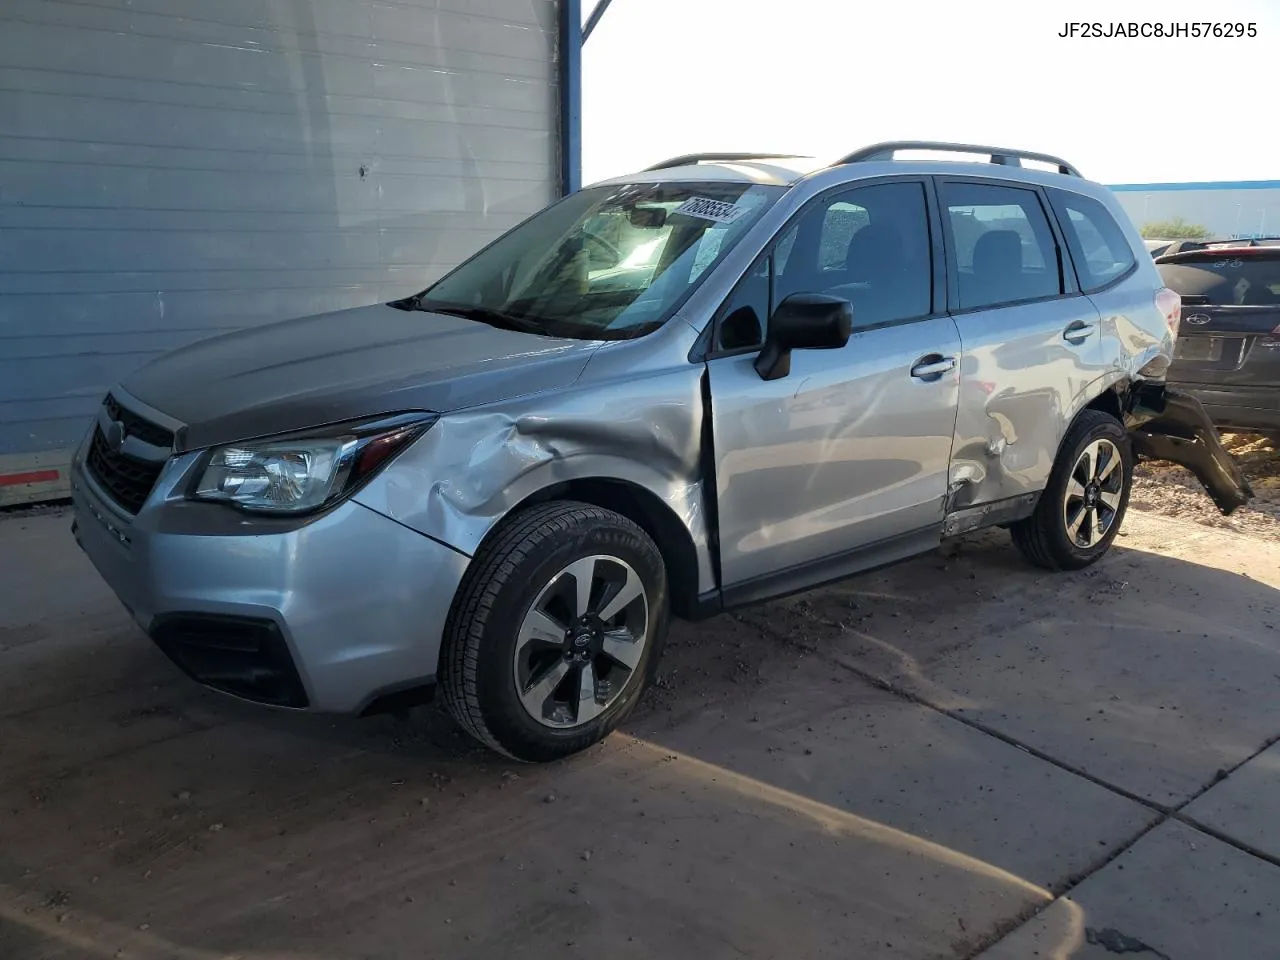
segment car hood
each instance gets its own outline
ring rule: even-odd
[[[126,378],[120,386],[130,395],[186,425],[175,436],[178,452],[234,441],[292,431],[346,420],[410,410],[444,412],[567,386],[575,380],[600,342],[554,338],[495,328],[482,322],[429,312],[375,305],[274,323],[208,339],[164,355]]]

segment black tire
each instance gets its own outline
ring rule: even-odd
[[[573,754],[605,738],[628,714],[653,678],[665,639],[669,605],[667,577],[660,550],[639,526],[617,513],[585,503],[558,501],[537,505],[506,519],[486,540],[472,562],[455,599],[445,629],[440,661],[440,689],[445,707],[464,730],[494,750],[521,761],[545,762]],[[596,718],[572,729],[556,729],[541,724],[528,714],[517,691],[514,660],[521,622],[544,587],[571,562],[595,555],[615,556],[629,564],[642,580],[648,602],[647,639],[639,660],[616,699]]]
[[[1126,430],[1116,418],[1102,411],[1089,409],[1082,412],[1068,431],[1061,445],[1048,482],[1031,517],[1010,525],[1010,532],[1014,543],[1023,555],[1034,565],[1051,570],[1075,570],[1090,566],[1107,552],[1119,531],[1129,502],[1135,457]],[[1120,453],[1122,477],[1118,508],[1104,535],[1094,544],[1085,547],[1070,536],[1064,517],[1064,505],[1072,472],[1086,447],[1100,440],[1109,440]]]

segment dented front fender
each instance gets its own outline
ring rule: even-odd
[[[1130,409],[1126,416],[1126,423],[1135,451],[1139,457],[1172,462],[1185,467],[1197,477],[1222,513],[1227,516],[1253,498],[1253,492],[1239,467],[1223,446],[1217,431],[1200,402],[1193,396],[1161,384],[1139,384],[1130,394]]]

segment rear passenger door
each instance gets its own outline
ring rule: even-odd
[[[1060,440],[1090,385],[1106,371],[1097,309],[1079,290],[1061,235],[1042,192],[1034,186],[998,181],[938,178],[938,188],[947,249],[949,305],[963,345],[959,406],[951,469],[952,509],[1004,500],[1041,490],[1047,481]]]

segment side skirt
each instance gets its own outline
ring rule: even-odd
[[[1004,526],[1031,516],[1041,495],[1039,491],[948,512],[944,520],[943,531],[944,538],[954,537],[992,526]]]
[[[730,609],[780,598],[842,580],[853,575],[887,567],[933,550],[941,543],[941,528],[936,525],[887,539],[849,551],[801,564],[701,595],[691,619],[700,620]]]

